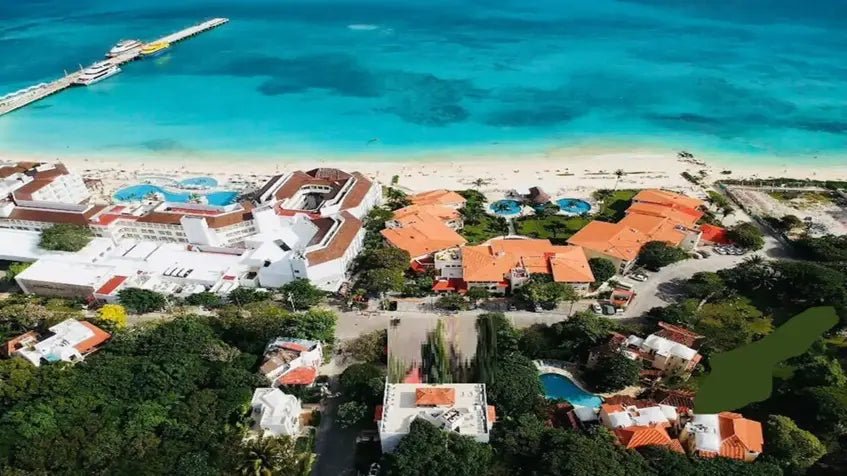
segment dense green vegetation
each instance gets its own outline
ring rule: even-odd
[[[607,355],[601,356],[595,366],[585,373],[585,380],[596,390],[600,392],[616,392],[637,383],[642,366],[640,362],[628,358],[621,354],[616,353]]]
[[[423,420],[417,419],[411,423],[410,431],[401,441],[395,451],[384,458],[384,474],[391,476],[429,476],[440,475],[471,476],[488,474],[493,449],[488,445],[475,442],[471,438],[442,430]]]
[[[507,235],[509,231],[508,223],[505,218],[488,214],[486,210],[486,199],[483,194],[475,190],[458,191],[466,200],[466,204],[460,211],[463,217],[464,226],[460,233],[467,240],[470,245],[480,244],[492,238],[500,236]]]
[[[626,210],[630,205],[633,198],[638,192],[638,190],[599,190],[593,193],[595,199],[602,202],[601,208],[596,216],[597,220],[612,222],[617,222],[625,216]]]
[[[579,299],[579,295],[572,286],[564,283],[554,282],[551,276],[546,274],[532,274],[527,282],[513,292],[514,298],[520,303],[531,308],[538,305],[545,309],[553,309],[563,302],[574,302]]]
[[[57,224],[42,230],[39,246],[44,249],[48,250],[74,252],[81,250],[90,242],[93,237],[92,233],[88,227],[74,224]]]
[[[617,269],[615,265],[611,260],[604,258],[599,258],[595,257],[588,260],[589,265],[595,280],[595,286],[598,286],[612,278],[617,273]]]
[[[256,458],[256,448],[242,448],[242,437],[246,428],[249,401],[254,387],[266,385],[263,377],[255,373],[259,359],[256,350],[264,345],[239,346],[240,336],[268,323],[255,322],[252,318],[214,322],[195,317],[180,317],[171,322],[117,333],[109,345],[82,364],[70,367],[60,364],[35,367],[18,358],[0,362],[0,474],[231,474],[247,463],[251,451]],[[294,467],[296,458],[281,460],[275,457],[278,466]],[[264,449],[279,456],[284,448]],[[289,447],[289,455],[301,457]]]
[[[732,227],[727,230],[727,237],[731,242],[740,247],[751,250],[758,250],[764,247],[764,240],[762,231],[754,223],[741,223]]]
[[[638,264],[652,271],[657,271],[663,267],[685,259],[688,257],[687,253],[683,250],[677,247],[661,241],[652,241],[645,244],[641,249],[638,255]]]
[[[163,294],[150,290],[138,288],[125,288],[118,291],[118,298],[122,305],[136,313],[140,314],[163,310],[167,304],[167,299]]]

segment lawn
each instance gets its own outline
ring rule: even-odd
[[[498,217],[494,217],[486,214],[482,214],[479,219],[478,223],[470,224],[466,222],[463,229],[458,232],[467,240],[469,245],[473,245],[480,244],[492,238],[508,234],[508,226],[503,218]]]
[[[767,194],[781,203],[790,202],[789,205],[793,205],[802,208],[818,205],[825,205],[833,203],[833,195],[829,193],[825,193],[814,191],[771,191]]]
[[[618,190],[614,191],[600,190],[595,193],[595,198],[603,201],[601,208],[596,217],[599,220],[611,222],[617,222],[625,216],[626,209],[630,206],[632,199],[639,191],[637,190]]]
[[[570,216],[555,215],[551,216],[529,216],[520,218],[515,221],[515,229],[518,234],[535,238],[549,239],[555,244],[564,244],[566,240],[590,222],[590,218],[586,218],[578,216]]]

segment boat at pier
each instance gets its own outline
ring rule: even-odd
[[[141,50],[141,54],[144,56],[157,56],[163,53],[166,49],[170,47],[170,43],[164,42],[155,42],[144,45]]]
[[[122,70],[117,66],[108,61],[101,61],[95,63],[88,67],[82,70],[82,71],[74,83],[87,86],[98,82],[119,73]]]
[[[107,54],[107,57],[115,57],[132,51],[140,48],[144,45],[138,40],[120,40],[115,46],[111,48]]]

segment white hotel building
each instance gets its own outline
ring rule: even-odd
[[[205,290],[224,294],[239,286],[277,287],[300,277],[327,291],[337,291],[346,278],[347,268],[362,246],[364,235],[361,218],[381,201],[381,188],[358,172],[348,173],[335,169],[319,169],[274,176],[250,198],[225,206],[154,201],[120,205],[94,205],[80,177],[70,173],[62,164],[0,163],[0,259],[36,263],[16,278],[24,291],[41,294],[95,297],[110,301],[122,287],[141,287],[181,296]],[[79,253],[48,252],[37,247],[39,231],[60,222],[88,226],[97,238]]]

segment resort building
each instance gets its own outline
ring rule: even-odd
[[[323,363],[322,344],[318,341],[281,337],[268,344],[265,351],[262,365],[260,367],[260,371],[274,386],[287,385],[312,385],[317,377],[318,369]]]
[[[467,242],[456,230],[462,227],[461,215],[454,209],[436,205],[426,205],[422,206],[412,205],[395,212],[392,220],[386,222],[386,228],[380,232],[389,245],[407,251],[414,262],[423,267],[431,267],[431,256],[440,251],[463,245]]]
[[[148,282],[153,276],[173,285],[160,286],[153,280],[149,285],[171,294],[191,293],[198,289],[224,294],[238,286],[279,287],[295,279],[308,279],[322,290],[337,291],[346,279],[349,266],[362,247],[365,233],[360,219],[382,199],[379,186],[356,172],[350,174],[336,169],[317,169],[272,177],[262,188],[238,202],[227,205],[216,205],[148,200],[112,206],[91,204],[81,178],[68,173],[64,165],[18,163],[1,167],[5,196],[0,205],[0,243],[26,232],[37,233],[59,222],[87,226],[95,235],[119,250],[136,249],[130,260],[123,253],[99,251],[95,257],[86,254],[62,255],[60,261],[73,268],[73,263],[97,268],[78,277],[67,277],[58,263],[52,273],[48,269],[51,263],[44,263],[31,271],[30,281],[40,283],[52,274],[56,279],[50,284],[30,287],[30,292],[67,285],[81,287],[64,294],[84,297],[82,289],[97,288],[115,276],[140,276],[136,281]],[[32,262],[42,258],[61,256],[29,248],[21,252],[17,246],[0,247],[0,254],[11,260]],[[174,261],[164,269],[160,257],[170,252]],[[156,256],[141,258],[141,249],[150,250],[161,250]],[[209,268],[201,280],[197,261],[207,261],[200,268]],[[130,269],[130,261],[140,263],[136,269]],[[160,244],[180,245],[166,250]],[[192,268],[193,276],[181,275]],[[38,190],[29,184],[39,184]]]
[[[532,274],[549,274],[554,281],[571,285],[578,291],[587,291],[594,278],[583,250],[577,246],[558,246],[545,239],[504,238],[491,240],[480,246],[464,246],[458,249],[448,250],[435,255],[435,267],[439,274],[439,281],[462,280],[466,287],[482,287],[495,294],[504,294],[508,288],[515,289],[527,282]],[[438,281],[435,289],[440,290]]]
[[[465,206],[467,200],[456,192],[444,189],[440,189],[409,195],[408,197],[412,205],[422,206],[435,205],[451,208],[457,210]]]
[[[292,395],[286,394],[277,388],[262,387],[255,390],[251,401],[252,417],[254,424],[253,430],[262,433],[267,436],[297,436],[300,431],[300,415],[302,411],[300,400]]]
[[[20,356],[36,366],[40,366],[42,362],[53,363],[61,361],[66,362],[80,362],[88,355],[96,351],[107,341],[112,337],[109,333],[86,321],[80,321],[73,319],[68,319],[49,328],[50,336],[43,337],[32,331],[15,338],[9,341],[3,345],[3,355],[8,356]]]
[[[677,439],[671,437],[668,430],[672,428],[680,418],[675,407],[664,405],[656,405],[652,402],[629,399],[628,404],[614,403],[605,403],[601,406],[599,414],[600,422],[614,433],[620,443],[629,450],[643,446],[654,445],[667,446],[671,451],[684,452],[681,442]],[[609,401],[615,401],[615,397],[611,397]]]
[[[648,364],[654,371],[646,370],[642,372],[642,377],[663,377],[672,375],[687,379],[702,357],[692,346],[698,345],[702,337],[682,327],[660,322],[661,330],[644,338],[633,335],[627,336],[613,332],[607,343],[591,349],[588,359],[588,367],[594,366],[601,355],[611,352],[618,352],[632,360],[640,360]]]
[[[704,214],[698,210],[706,204],[700,200],[670,191],[651,189],[647,189],[636,194],[623,219],[616,223],[592,221],[568,239],[568,243],[583,247],[589,258],[599,257],[611,260],[621,274],[625,274],[635,262],[642,247],[647,243],[653,241],[662,241],[686,250],[692,250],[697,246],[701,233],[696,223]]]
[[[749,462],[755,460],[762,451],[764,442],[761,423],[746,419],[740,414],[728,412],[723,412],[718,414],[695,414],[692,418],[683,428],[680,434],[680,439],[685,447],[691,452],[701,457],[713,457],[720,456]]]
[[[383,453],[393,452],[402,438],[409,432],[412,421],[419,418],[425,420],[443,430],[470,437],[478,442],[485,443],[489,441],[490,430],[496,419],[495,408],[487,403],[485,384],[441,384],[435,385],[403,383],[399,384],[386,384],[383,405],[377,407],[375,414]]]

